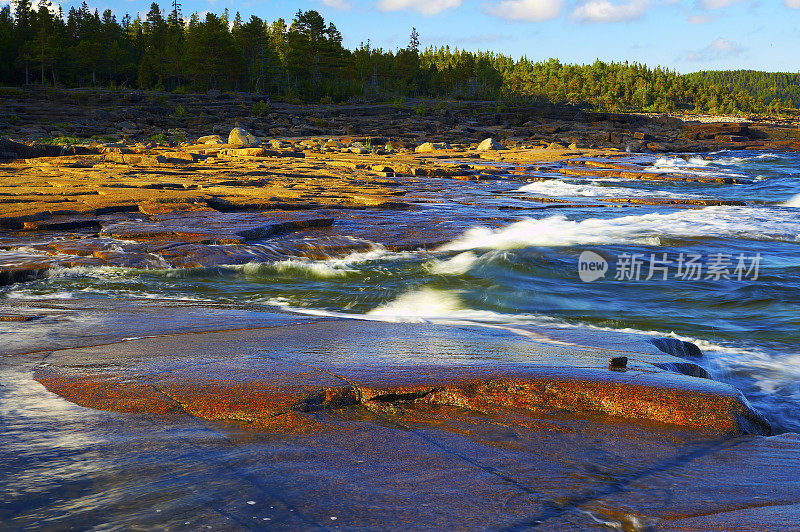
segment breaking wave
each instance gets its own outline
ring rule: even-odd
[[[534,246],[562,246],[615,244],[660,245],[663,238],[732,238],[763,241],[800,241],[800,221],[774,209],[724,206],[674,212],[663,214],[655,213],[606,219],[590,218],[579,221],[569,220],[566,216],[558,215],[540,219],[528,218],[499,229],[476,227],[469,230],[460,237],[442,247],[440,251],[464,251],[476,249],[515,249]]]
[[[602,186],[593,184],[585,184],[571,183],[558,179],[552,179],[544,181],[534,182],[521,187],[516,191],[547,196],[560,197],[628,197],[645,195],[649,197],[691,197],[685,193],[680,195],[665,191],[645,191],[638,189],[623,187]]]

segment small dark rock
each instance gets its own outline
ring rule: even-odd
[[[684,341],[673,338],[652,338],[650,341],[662,352],[681,358],[702,358],[703,354],[699,347],[692,342]]]
[[[620,356],[618,357],[613,357],[609,358],[609,369],[622,369],[627,368],[628,358],[624,356]]]

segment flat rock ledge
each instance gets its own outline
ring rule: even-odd
[[[487,415],[504,415],[517,410],[533,416],[557,414],[607,416],[634,422],[667,424],[716,436],[771,433],[769,424],[750,406],[738,390],[726,384],[682,373],[706,374],[693,363],[664,353],[654,346],[647,352],[627,353],[631,363],[621,372],[607,365],[613,351],[577,346],[573,347],[523,340],[510,335],[497,344],[497,338],[479,329],[467,331],[450,327],[341,320],[325,320],[299,326],[284,326],[261,329],[164,336],[96,347],[54,351],[36,371],[35,376],[47,389],[83,406],[121,412],[175,413],[183,412],[202,419],[244,422],[265,429],[300,433],[331,428],[321,415],[378,414],[398,419],[443,407],[453,407]],[[426,341],[434,334],[443,351],[429,352]],[[448,357],[445,353],[463,348],[467,340],[469,356]]]
[[[36,401],[33,409],[6,409],[12,438],[21,426],[49,444],[26,459],[13,444],[4,448],[10,478],[30,478],[39,491],[13,489],[10,499],[18,508],[13,525],[34,528],[51,507],[59,512],[53,523],[62,528],[107,527],[110,514],[118,528],[268,528],[279,530],[327,530],[333,528],[368,530],[794,530],[800,515],[800,440],[797,434],[761,436],[770,429],[734,388],[709,380],[700,351],[676,340],[656,341],[624,333],[518,326],[511,330],[459,323],[390,323],[284,315],[172,308],[158,315],[114,309],[109,324],[121,326],[115,337],[96,332],[90,341],[101,345],[38,351],[0,360],[2,404],[17,393]],[[50,442],[78,441],[57,463],[84,464],[80,495],[92,501],[85,511],[61,512],[67,502],[75,508],[74,490],[65,488],[66,498],[53,500],[54,487],[28,472],[52,470]],[[42,426],[19,424],[33,412],[48,416]],[[76,334],[62,345],[86,345],[86,335]],[[128,501],[144,499],[145,511]],[[110,479],[114,497],[96,496],[107,493]],[[231,330],[208,332],[208,326]]]

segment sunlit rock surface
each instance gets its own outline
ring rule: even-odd
[[[617,335],[613,350],[593,347],[605,335],[534,329],[515,331],[448,325],[393,324],[335,319],[303,319],[264,315],[256,328],[170,334],[170,321],[154,326],[156,336],[28,355],[7,356],[0,364],[4,443],[3,522],[22,528],[43,517],[60,526],[270,527],[307,530],[331,527],[383,529],[569,528],[671,529],[790,528],[798,516],[800,447],[794,434],[769,437],[741,434],[769,430],[734,389],[707,379],[687,376],[658,367],[685,362],[632,335]],[[630,359],[625,372],[609,370],[608,357],[624,353]],[[234,327],[237,317],[229,312],[228,326]]]

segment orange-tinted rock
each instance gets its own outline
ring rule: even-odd
[[[145,382],[106,373],[98,373],[87,375],[76,372],[66,372],[61,369],[51,369],[46,366],[37,370],[37,380],[52,392],[69,396],[71,401],[82,406],[121,412],[146,412],[160,414],[177,412],[181,410],[181,406],[152,385]]]
[[[123,344],[54,353],[40,381],[49,387],[55,381],[56,392],[70,399],[73,393],[87,406],[94,396],[98,408],[114,408],[114,404],[140,404],[144,411],[150,411],[150,391],[153,387],[199,418],[247,421],[267,426],[286,412],[333,411],[358,405],[379,411],[411,405],[436,405],[463,408],[489,415],[520,409],[535,415],[563,412],[598,415],[674,425],[713,435],[769,433],[769,425],[753,411],[735,388],[710,380],[663,370],[665,362],[681,360],[664,354],[628,354],[633,361],[627,371],[609,371],[607,352],[522,343],[516,349],[531,348],[530,362],[503,362],[475,355],[475,361],[436,361],[420,352],[412,356],[429,362],[411,363],[403,348],[389,348],[402,334],[405,346],[415,334],[431,334],[420,327],[341,321],[326,321],[296,329],[292,327],[135,340]],[[371,339],[383,347],[369,359],[362,359],[368,346],[352,344],[354,351],[322,357],[319,349],[302,346],[308,334],[314,336],[314,345],[335,346],[338,338]],[[114,400],[98,395],[99,381],[108,381]],[[465,335],[478,345],[487,340],[479,330]],[[453,331],[446,328],[432,328],[444,336],[438,341],[447,343]],[[98,358],[107,362],[100,372],[94,369],[91,361]],[[253,349],[268,355],[250,356]],[[144,389],[146,398],[137,399]],[[132,383],[127,392],[123,383]]]

